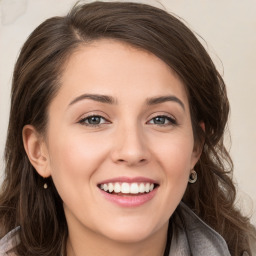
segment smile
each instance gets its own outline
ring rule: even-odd
[[[147,178],[141,177],[130,178],[126,177],[120,177],[112,179],[103,181],[97,185],[102,195],[106,200],[115,204],[121,207],[137,207],[145,204],[153,199],[158,191],[159,185],[156,181]]]
[[[117,182],[113,183],[107,183],[101,184],[100,183],[99,188],[109,193],[124,194],[134,194],[132,195],[148,193],[152,191],[156,186],[156,184],[152,183],[144,183],[140,182],[140,183],[135,182],[131,183],[123,182]]]

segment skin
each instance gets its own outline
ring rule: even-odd
[[[67,246],[67,254],[76,256],[89,255],[145,255],[150,256],[163,255],[169,219],[178,205],[187,187],[189,174],[198,160],[200,153],[194,142],[188,100],[184,86],[176,74],[161,60],[152,54],[117,41],[99,40],[78,49],[68,61],[61,79],[61,88],[49,106],[49,121],[45,138],[40,136],[32,126],[26,126],[23,131],[24,145],[31,162],[42,177],[52,176],[55,185],[62,199],[69,230],[69,236]],[[142,205],[135,207],[122,207],[106,200],[97,186],[102,181],[120,176],[131,177],[144,177],[156,180],[159,186],[153,199]],[[112,104],[79,97],[85,94],[109,95],[113,98]],[[148,98],[170,95],[176,99],[148,105]],[[95,126],[89,125],[89,115],[101,116],[99,125]],[[162,124],[157,123],[156,116],[164,116]]]

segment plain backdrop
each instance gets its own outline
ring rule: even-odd
[[[238,205],[247,214],[253,214],[253,223],[256,224],[256,216],[255,212],[256,198],[256,109],[255,105],[256,95],[256,0],[250,0],[192,0],[163,0],[161,1],[144,1],[165,9],[177,15],[195,32],[199,35],[200,40],[209,52],[218,69],[223,76],[226,83],[231,106],[231,114],[229,122],[229,127],[231,135],[231,142],[226,136],[228,146],[235,165],[234,179],[239,188],[238,199]],[[0,125],[0,172],[2,176],[4,167],[3,160],[3,155],[7,129],[10,101],[10,91],[13,68],[21,47],[30,33],[44,20],[53,16],[64,15],[76,1],[72,0],[0,0]]]

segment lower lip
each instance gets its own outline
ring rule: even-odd
[[[100,191],[105,198],[105,199],[118,205],[124,207],[135,207],[140,206],[150,201],[156,194],[158,188],[156,188],[150,192],[146,194],[130,195],[122,195],[110,194],[100,189]]]

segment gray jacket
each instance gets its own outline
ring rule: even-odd
[[[218,256],[230,256],[229,250],[225,241],[220,235],[205,223],[189,208],[183,203],[181,203],[174,214],[172,223],[173,227],[171,246],[169,255],[182,256]]]
[[[185,204],[181,202],[179,206],[176,211],[172,217],[172,234],[170,250],[169,256],[230,256],[229,250],[225,241],[220,235],[205,223],[189,208]],[[7,252],[14,248],[20,241],[19,238],[19,227],[18,227],[10,232],[0,240],[0,256],[7,256]],[[240,256],[247,256],[249,253],[245,252]],[[15,256],[12,254],[8,254],[8,256]]]

